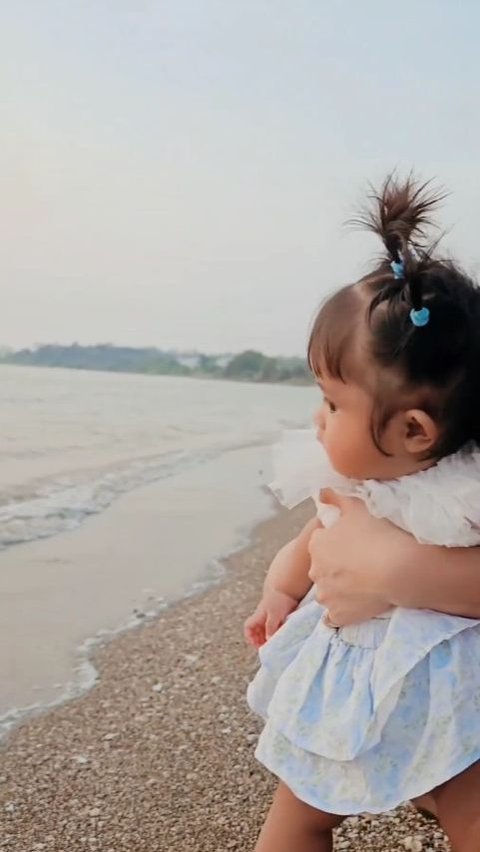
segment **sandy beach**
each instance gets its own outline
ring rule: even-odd
[[[242,642],[242,621],[259,594],[265,567],[278,546],[302,524],[302,509],[288,515],[281,514],[257,527],[249,547],[229,558],[225,582],[164,612],[159,618],[123,634],[95,652],[95,664],[101,676],[93,689],[81,698],[35,718],[18,727],[3,744],[0,776],[0,849],[12,852],[80,852],[85,850],[143,852],[214,852],[251,849],[269,804],[275,781],[254,761],[253,752],[259,725],[245,706],[245,687],[256,666],[256,654]],[[345,824],[336,839],[336,848],[350,852],[398,852],[402,850],[448,850],[440,830],[406,807],[377,819],[358,818]]]

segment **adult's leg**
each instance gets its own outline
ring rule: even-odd
[[[480,762],[477,762],[462,773],[435,790],[432,794],[435,801],[439,822],[449,838],[453,848],[454,852],[479,852],[480,848]]]
[[[332,835],[332,830],[343,822],[345,817],[325,813],[314,808],[297,799],[287,786],[280,782],[274,797],[273,802],[255,848],[255,852],[331,852],[333,844]]]

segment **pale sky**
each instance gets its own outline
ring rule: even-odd
[[[443,222],[453,229],[445,242],[470,266],[480,260],[480,62],[479,57],[480,7],[475,0],[405,0],[396,6],[381,0],[39,0],[0,0],[0,210],[2,302],[0,316],[0,343],[17,346],[41,342],[106,342],[231,352],[254,346],[270,353],[302,354],[309,322],[322,294],[362,273],[366,258],[379,249],[372,237],[348,233],[343,226],[369,180],[378,181],[390,167],[415,168],[424,177],[435,176],[452,191]]]

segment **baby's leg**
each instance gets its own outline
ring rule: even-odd
[[[289,789],[281,782],[278,787],[270,810],[255,848],[255,852],[309,852],[331,852],[333,843],[332,838],[332,829],[340,825],[346,817],[331,815],[315,809],[297,799]]]
[[[442,827],[451,841],[454,852],[479,852],[480,848],[480,762],[476,762],[465,771],[431,793],[435,801],[438,818]]]

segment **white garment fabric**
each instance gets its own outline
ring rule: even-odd
[[[247,690],[250,707],[267,721],[256,750],[257,758],[283,781],[304,802],[334,814],[379,813],[432,790],[480,759],[480,621],[425,611],[396,608],[381,618],[338,630],[326,626],[322,608],[310,595],[260,651],[261,668]],[[362,499],[373,516],[388,519],[414,536],[419,542],[447,546],[471,546],[480,545],[480,451],[470,446],[444,459],[430,469],[389,482],[348,480],[332,470],[326,453],[310,431],[300,430],[286,433],[274,452],[275,481],[271,488],[289,508],[311,496],[316,502],[319,518],[326,527],[335,522],[338,510],[321,502],[322,488]]]

